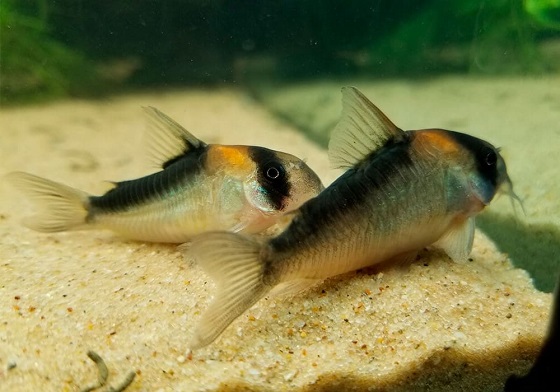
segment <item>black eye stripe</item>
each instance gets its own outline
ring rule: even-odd
[[[497,156],[495,152],[493,151],[489,151],[486,156],[486,160],[485,158],[486,163],[488,166],[492,166],[496,164],[497,160]]]
[[[291,185],[289,181],[289,176],[284,166],[274,151],[260,147],[249,147],[249,153],[251,158],[255,163],[257,167],[258,182],[264,190],[268,199],[276,210],[281,210],[284,208],[291,191]]]

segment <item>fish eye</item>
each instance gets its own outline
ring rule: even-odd
[[[267,178],[274,180],[280,177],[281,173],[279,169],[275,166],[269,166],[271,167],[267,168],[266,173]]]
[[[488,166],[492,166],[496,164],[497,160],[497,154],[492,150],[491,150],[486,154],[485,161]]]
[[[267,181],[275,182],[283,180],[286,176],[286,172],[283,164],[277,161],[272,161],[264,165],[262,172]]]

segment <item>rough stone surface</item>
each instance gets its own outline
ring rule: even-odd
[[[137,377],[126,391],[214,391],[251,390],[258,391],[423,390],[446,391],[500,390],[508,374],[526,372],[538,351],[546,331],[552,296],[535,290],[526,272],[516,269],[482,233],[477,233],[471,262],[456,265],[439,251],[424,251],[416,261],[407,265],[387,266],[337,277],[295,297],[264,299],[233,323],[215,343],[191,356],[184,351],[191,333],[215,288],[199,268],[186,264],[174,246],[125,241],[103,231],[40,234],[23,228],[18,222],[30,207],[11,187],[0,185],[0,391],[77,391],[97,381],[97,366],[85,355],[90,349],[101,355],[109,369],[109,385],[116,386],[133,370]],[[141,137],[145,123],[140,106],[151,105],[160,108],[207,142],[265,145],[304,157],[328,184],[337,174],[329,169],[325,152],[286,125],[282,125],[239,91],[218,90],[167,93],[122,97],[97,102],[75,101],[0,110],[0,158],[2,174],[16,169],[32,172],[97,194],[106,188],[102,181],[132,178],[148,173]]]

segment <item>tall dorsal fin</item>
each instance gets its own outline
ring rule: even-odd
[[[370,154],[383,146],[389,139],[398,140],[404,136],[404,132],[394,124],[370,101],[355,87],[342,87],[342,99],[343,107],[341,117],[332,133],[328,148],[329,158],[332,166],[336,168],[348,168],[353,166]]]
[[[197,138],[179,124],[164,113],[153,107],[142,107],[149,118],[149,125],[147,134],[151,158],[160,166],[164,169],[185,154],[194,149],[204,147],[207,145]]]

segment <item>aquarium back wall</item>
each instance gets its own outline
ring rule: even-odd
[[[1,36],[2,50],[0,76],[3,81],[0,93],[4,103],[39,97],[109,93],[134,87],[234,83],[248,83],[267,78],[285,80],[359,74],[377,78],[429,75],[452,72],[503,73],[540,73],[558,69],[558,15],[552,1],[462,0],[451,3],[443,0],[355,1],[350,5],[343,0],[315,1],[161,1],[120,1],[108,2],[25,0],[3,0],[1,7]]]

